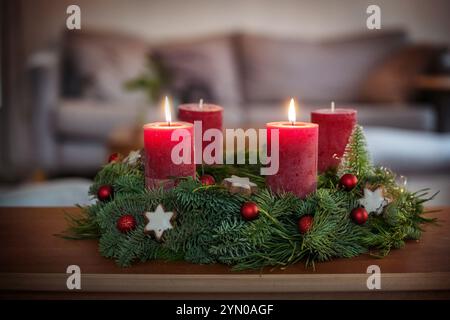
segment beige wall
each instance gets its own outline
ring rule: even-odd
[[[188,36],[225,32],[235,30],[243,30],[285,35],[289,36],[318,37],[329,36],[365,30],[366,9],[369,4],[379,4],[382,10],[382,28],[405,27],[415,40],[435,41],[450,44],[450,20],[448,16],[450,9],[450,1],[446,0],[332,0],[169,0],[155,0],[151,1],[137,0],[22,0],[24,7],[26,50],[30,52],[56,39],[61,30],[65,26],[66,8],[69,4],[79,4],[82,12],[82,28],[110,29],[134,33],[154,41],[163,41]]]

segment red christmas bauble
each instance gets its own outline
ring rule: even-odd
[[[360,225],[364,224],[368,219],[368,213],[365,208],[359,207],[354,209],[353,209],[351,213],[351,217],[354,222]]]
[[[242,204],[240,211],[241,215],[245,220],[249,221],[258,218],[259,214],[259,209],[256,203],[251,201],[249,201]]]
[[[117,222],[116,226],[119,231],[123,233],[126,233],[135,229],[136,225],[136,220],[133,215],[127,214],[122,216],[117,220]]]
[[[305,215],[301,217],[298,222],[298,228],[301,234],[305,234],[306,233],[311,229],[314,219],[312,215]]]
[[[109,156],[108,160],[108,164],[109,163],[115,162],[119,160],[119,153],[113,153]]]
[[[213,176],[206,174],[204,175],[202,175],[199,179],[203,186],[204,185],[213,185],[215,184],[215,180]]]
[[[352,174],[348,173],[349,174],[345,174],[340,178],[339,182],[342,187],[346,190],[349,191],[356,187],[358,180],[356,176]]]
[[[107,201],[111,199],[112,199],[114,191],[113,190],[112,186],[108,185],[104,185],[100,186],[97,192],[97,196],[100,201]]]

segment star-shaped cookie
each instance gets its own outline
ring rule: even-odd
[[[141,158],[141,154],[140,150],[134,150],[136,151],[131,151],[128,155],[123,161],[124,162],[130,165],[135,165],[140,158]]]
[[[174,212],[165,212],[161,204],[159,204],[154,212],[145,212],[144,215],[147,220],[147,223],[144,229],[144,232],[154,234],[155,238],[160,241],[163,234],[166,230],[173,228],[171,221],[174,217]]]
[[[249,178],[247,177],[240,177],[233,175],[232,174],[231,178],[227,178],[223,180],[223,183],[231,193],[240,193],[247,194],[249,195],[257,191],[257,186],[255,183],[251,182]]]
[[[360,206],[361,205],[365,208],[368,213],[372,213],[372,212],[378,215],[382,213],[384,207],[388,204],[388,200],[384,197],[383,190],[383,188],[378,188],[373,191],[367,188],[364,188],[364,196],[363,198],[359,200]]]

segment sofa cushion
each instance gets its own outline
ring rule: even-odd
[[[360,86],[375,66],[389,54],[402,45],[405,40],[405,33],[392,31],[346,38],[345,39],[319,42],[287,39],[248,35],[244,35],[239,38],[239,51],[242,61],[242,76],[244,95],[248,103],[277,101],[292,96],[297,96],[307,102],[318,102],[334,100],[339,101],[354,101],[359,98]]]
[[[64,207],[70,207],[78,205],[91,205],[96,201],[90,197],[88,193],[89,189],[92,184],[92,181],[80,178],[65,178],[39,183],[30,183],[0,191],[0,207],[14,207],[18,206],[47,207],[53,206]]]
[[[67,140],[60,144],[58,152],[59,173],[82,174],[87,174],[85,173],[96,174],[107,161],[108,157],[108,145],[100,142],[92,141]]]
[[[136,123],[140,114],[140,107],[136,105],[104,103],[85,99],[69,99],[62,100],[55,116],[57,133],[59,138],[75,140],[106,141],[112,130],[120,126],[128,126]]]
[[[394,107],[388,104],[353,104],[338,104],[338,107],[349,108],[355,108],[358,112],[358,123],[364,126],[378,126],[407,129],[427,131],[434,130],[436,121],[433,107],[429,105],[404,105]],[[287,120],[287,107],[279,103],[262,103],[258,104],[248,104],[246,110],[246,114],[244,122],[252,125],[261,127],[266,123],[272,121]],[[298,109],[297,119],[310,122],[310,112],[316,109],[329,107],[325,105],[311,104],[306,104],[300,103]]]
[[[119,34],[88,31],[72,31],[66,33],[64,41],[63,66],[63,95],[67,97],[88,98],[109,102],[138,103],[143,103],[146,98],[144,92],[129,91],[125,89],[125,82],[140,75],[146,70],[148,60],[149,46],[143,41],[136,38]]]
[[[240,103],[241,98],[237,68],[233,43],[233,36],[219,36],[189,41],[178,42],[154,48],[153,54],[153,58],[164,66],[167,70],[171,79],[171,92],[179,98],[181,102],[192,102],[202,98],[206,101],[226,105],[236,105]]]
[[[368,147],[375,164],[384,166],[403,174],[410,172],[418,172],[422,173],[429,172],[450,172],[450,134],[443,134],[439,133],[397,129],[381,127],[365,127],[365,131]]]
[[[382,61],[374,70],[364,82],[362,86],[361,99],[364,101],[376,103],[404,103],[409,101],[413,98],[416,91],[415,83],[416,77],[427,70],[437,59],[442,50],[439,46],[423,45],[414,44],[403,47]]]

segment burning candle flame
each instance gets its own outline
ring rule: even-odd
[[[296,121],[296,114],[295,107],[295,103],[293,98],[291,98],[289,106],[288,117],[289,121],[294,125]]]
[[[331,111],[334,112],[335,112],[335,103],[333,100],[331,103]]]
[[[164,106],[165,112],[165,114],[166,122],[167,120],[169,127],[172,121],[171,116],[170,104],[169,100],[167,96],[165,96]]]

